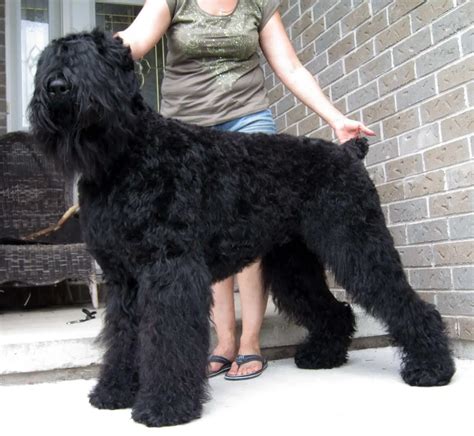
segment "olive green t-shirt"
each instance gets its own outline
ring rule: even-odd
[[[164,78],[162,84],[162,95],[161,112],[164,116],[176,118],[188,122],[208,126],[217,124],[268,108],[269,104],[264,86],[264,77],[257,52],[259,45],[259,32],[279,7],[279,0],[238,0],[235,9],[227,15],[211,15],[199,7],[198,0],[167,0],[172,19],[170,27],[167,32],[167,54]]]

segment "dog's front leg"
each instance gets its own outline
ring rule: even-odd
[[[188,257],[164,261],[147,268],[142,278],[139,291],[139,303],[143,313],[139,327],[139,367],[140,389],[132,413],[133,419],[148,426],[165,426],[181,424],[200,417],[203,403],[207,398],[207,358],[209,347],[209,313],[212,300],[210,276],[206,267],[201,262]]]
[[[138,375],[136,363],[137,335],[138,316],[136,303],[137,285],[135,281],[124,274],[120,274],[120,268],[109,269],[104,262],[100,262],[107,279],[107,291],[106,313],[104,326],[100,339],[106,349],[103,360],[98,382],[90,394],[90,403],[95,407],[102,409],[117,409],[133,407],[138,387]]]

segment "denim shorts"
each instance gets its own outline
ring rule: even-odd
[[[276,127],[271,110],[269,108],[261,111],[247,115],[219,124],[211,126],[222,131],[226,131],[246,133],[262,133],[273,134],[277,133]]]

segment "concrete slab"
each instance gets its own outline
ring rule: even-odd
[[[86,367],[100,363],[102,351],[95,339],[101,330],[103,322],[104,310],[98,309],[97,318],[83,323],[71,324],[66,323],[85,317],[80,307],[42,310],[23,312],[8,313],[0,315],[0,375],[5,374],[34,372],[61,369]],[[278,314],[273,303],[269,301],[261,334],[261,345],[263,349],[293,346],[301,342],[306,334],[305,330],[289,322],[282,316]],[[383,327],[373,318],[364,314],[360,309],[356,308],[357,324],[356,338],[362,337],[379,336],[385,334]],[[240,329],[240,300],[237,293],[235,298],[237,323]],[[213,333],[211,342],[215,343],[215,337]]]
[[[95,380],[82,380],[43,384],[0,387],[0,433],[11,436],[21,436],[33,434],[56,436],[95,435],[130,435],[153,434],[186,436],[199,434],[232,436],[268,434],[336,435],[345,434],[371,436],[379,436],[428,434],[432,436],[452,434],[468,434],[472,429],[472,410],[474,386],[474,361],[457,360],[458,371],[450,385],[438,388],[414,388],[403,383],[398,373],[399,361],[395,351],[391,348],[351,351],[349,363],[338,369],[314,371],[298,370],[290,359],[270,362],[268,369],[260,378],[243,382],[227,382],[222,377],[210,380],[212,400],[205,405],[203,416],[200,420],[178,427],[151,429],[133,422],[130,417],[130,410],[100,411],[91,407],[87,400],[87,394],[94,384]]]

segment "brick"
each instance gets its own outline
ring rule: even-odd
[[[434,148],[423,153],[423,157],[425,164],[425,168],[428,170],[445,167],[468,160],[470,156],[469,153],[469,147],[467,139],[462,139]]]
[[[373,41],[370,41],[359,48],[358,48],[352,53],[346,56],[345,61],[345,65],[346,73],[349,73],[354,70],[360,67],[364,63],[371,59],[374,55]]]
[[[404,247],[398,248],[399,253],[404,267],[416,267],[431,266],[433,259],[433,251],[431,247],[427,245],[423,246],[409,247]]]
[[[467,215],[456,217],[452,217],[448,219],[449,233],[451,239],[465,239],[474,238],[474,215],[470,214],[471,215]]]
[[[470,266],[465,266],[463,267],[453,268],[453,285],[455,289],[461,289],[472,290],[474,285],[474,267]]]
[[[321,0],[315,3],[314,0],[311,2],[316,5],[313,7],[314,15],[315,17],[324,15],[324,14],[332,8],[335,4],[334,0]]]
[[[306,115],[306,106],[300,103],[295,107],[290,110],[286,113],[287,124],[290,125],[302,120]]]
[[[296,125],[292,125],[281,131],[279,131],[279,133],[286,134],[294,136],[298,136],[297,127]]]
[[[440,192],[444,190],[445,179],[443,170],[436,171],[420,175],[407,179],[403,181],[405,196],[407,198],[412,198]]]
[[[333,83],[344,75],[344,72],[342,60],[335,63],[324,70],[318,74],[318,81],[321,88],[324,88],[332,83]]]
[[[273,104],[281,98],[283,97],[284,91],[283,86],[280,84],[277,85],[277,86],[268,92],[268,96],[270,104]]]
[[[440,219],[432,221],[427,221],[419,223],[407,225],[407,237],[409,245],[410,244],[432,242],[447,240],[449,238],[448,231],[448,225],[446,219]]]
[[[342,58],[346,54],[353,50],[355,46],[354,36],[352,32],[350,34],[332,46],[328,51],[328,58],[330,64]]]
[[[366,159],[366,164],[371,165],[391,159],[398,156],[398,142],[396,138],[392,138],[392,139],[381,142],[370,146]],[[367,121],[364,115],[364,121],[367,122]]]
[[[451,289],[452,285],[450,269],[448,268],[417,268],[409,271],[409,281],[413,288],[427,290],[447,290]]]
[[[411,81],[415,79],[415,66],[414,62],[410,62],[391,71],[380,78],[379,81],[380,95],[382,96],[392,91],[405,85]]]
[[[406,177],[407,176],[420,173],[423,169],[421,155],[417,153],[417,155],[406,156],[386,163],[387,180],[393,180]]]
[[[278,116],[280,117],[275,117],[275,121],[277,132],[284,130],[286,128],[286,124],[285,117],[283,116]]]
[[[304,65],[313,59],[314,59],[315,55],[315,48],[313,44],[309,45],[301,51],[297,53],[297,55],[301,63]]]
[[[360,6],[355,9],[349,14],[341,21],[341,25],[343,34],[345,34],[354,29],[363,23],[367,21],[370,17],[370,13],[369,6],[368,2],[364,1]]]
[[[390,26],[385,30],[380,33],[375,39],[375,45],[376,53],[380,53],[400,41],[406,38],[410,35],[410,20],[408,15],[401,20],[394,24]]]
[[[377,189],[380,199],[383,204],[390,203],[395,201],[404,200],[403,184],[401,181],[397,181],[388,183],[379,185],[378,184]]]
[[[372,0],[372,9],[375,14],[393,2],[393,0]]]
[[[326,14],[326,24],[329,28],[331,26],[351,11],[351,0],[341,0]]]
[[[474,318],[470,317],[458,317],[459,329],[459,339],[465,340],[472,341],[474,340]]]
[[[305,65],[306,68],[313,76],[317,74],[323,70],[328,66],[327,55],[326,51],[324,53],[316,56],[315,58]]]
[[[426,0],[396,0],[393,5],[388,8],[389,20],[390,23],[393,23],[424,2]]]
[[[313,23],[312,13],[311,10],[309,10],[301,15],[301,17],[293,23],[291,25],[291,35],[292,39],[294,39],[299,35],[309,26]]]
[[[292,94],[288,94],[290,95],[287,95],[277,103],[276,107],[276,111],[277,115],[278,116],[282,115],[295,105],[295,98]]]
[[[461,36],[461,43],[463,54],[464,55],[466,55],[472,53],[474,49],[474,28],[473,30],[472,28],[467,31]]]
[[[347,113],[346,99],[344,98],[336,101],[333,101],[333,105],[342,113]]]
[[[356,37],[357,45],[362,44],[387,27],[388,24],[387,19],[387,15],[385,11],[381,11],[381,12],[377,14],[370,20],[366,22],[356,29]]]
[[[442,92],[453,87],[460,85],[470,80],[474,77],[474,55],[464,60],[446,68],[439,72],[437,77],[438,79],[438,83],[439,91]]]
[[[436,83],[434,75],[431,75],[421,80],[418,80],[414,83],[406,87],[396,93],[397,109],[402,110],[414,105],[419,102],[435,95],[436,95]]]
[[[275,84],[274,81],[274,77],[272,74],[265,79],[265,84],[264,82],[265,89],[267,89],[268,90],[273,88]]]
[[[324,18],[320,18],[315,22],[303,31],[302,36],[302,40],[303,46],[305,46],[310,43],[313,43],[317,37],[323,33],[325,29],[324,20]]]
[[[470,82],[466,87],[468,102],[468,103],[470,107],[474,106],[474,82]]]
[[[311,7],[313,7],[315,3],[314,0],[300,0],[300,7],[302,12],[303,12],[305,11]]]
[[[399,138],[399,146],[400,154],[403,155],[415,152],[427,148],[440,142],[439,140],[440,136],[439,132],[439,128],[437,124],[431,124],[403,134]]]
[[[438,71],[442,67],[455,61],[460,58],[460,51],[457,38],[452,38],[439,46],[431,49],[426,53],[420,56],[416,61],[416,71],[418,77],[422,77],[434,71]]]
[[[359,69],[361,79],[361,83],[367,83],[383,74],[391,69],[392,65],[391,55],[390,52],[385,52],[372,60]]]
[[[398,44],[393,47],[393,52],[394,64],[396,65],[400,64],[413,57],[431,45],[431,37],[429,29],[425,28]]]
[[[302,121],[298,123],[298,134],[301,135],[305,135],[312,131],[316,130],[320,125],[320,120],[318,116],[313,113],[310,115]]]
[[[324,139],[329,141],[333,141],[334,137],[334,135],[333,131],[329,126],[325,125],[314,131],[307,135],[307,136],[315,138],[319,138]]]
[[[336,100],[349,93],[355,89],[357,89],[359,85],[357,70],[352,73],[347,75],[343,78],[334,83],[331,87],[331,95],[333,100]]]
[[[365,105],[377,99],[378,97],[378,91],[376,82],[371,84],[364,86],[348,96],[348,101],[347,99],[348,107],[348,111],[351,112],[356,109]]]
[[[419,126],[418,112],[416,108],[413,108],[406,111],[398,113],[395,115],[384,120],[383,123],[383,129],[385,138],[389,138],[400,134],[407,131],[411,130]]]
[[[437,304],[439,311],[443,314],[450,315],[474,316],[474,292],[448,292],[438,294],[437,299]]]
[[[474,190],[466,190],[462,191],[453,192],[435,195],[429,198],[430,214],[432,217],[445,216],[457,214],[473,212],[474,200]]]
[[[394,224],[397,223],[413,221],[418,220],[425,218],[428,214],[427,207],[427,203],[425,198],[418,199],[398,202],[389,205],[389,210],[390,222]]]
[[[418,296],[424,301],[430,304],[435,304],[435,297],[436,293],[432,291],[417,291]]]
[[[423,123],[431,122],[460,111],[465,108],[464,92],[462,88],[458,88],[451,92],[444,94],[421,105],[420,110],[421,118]]]
[[[474,15],[474,4],[471,0],[464,4],[454,9],[454,10],[432,24],[432,31],[435,44],[436,43],[449,36],[455,34],[472,23],[472,18]]]
[[[369,176],[374,183],[375,185],[379,185],[385,182],[385,174],[384,170],[383,165],[375,165],[367,169]]]
[[[447,181],[447,185],[448,189],[453,189],[472,186],[474,185],[474,171],[473,173],[474,165],[472,162],[470,162],[446,170]]]
[[[325,50],[333,44],[340,39],[340,31],[338,25],[334,25],[316,38],[315,43],[317,52],[319,53]]]
[[[407,241],[406,232],[406,225],[402,224],[404,225],[389,226],[388,229],[390,232],[394,241],[395,246],[406,245]]]
[[[417,8],[410,14],[412,23],[413,30],[414,32],[427,25],[442,15],[447,11],[453,7],[453,0],[437,0],[435,1],[428,1],[421,5]]]
[[[299,12],[299,8],[297,3],[296,5],[287,10],[282,16],[283,25],[287,30],[298,18],[300,13]]]
[[[467,135],[472,133],[474,129],[474,110],[472,109],[444,120],[441,123],[441,129],[443,141],[448,141],[456,138],[462,136]]]

